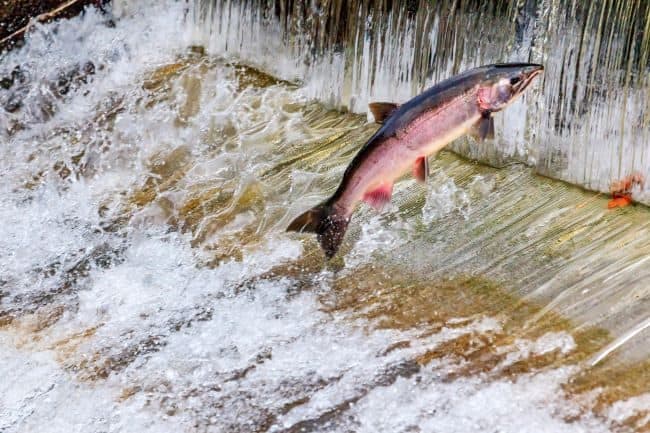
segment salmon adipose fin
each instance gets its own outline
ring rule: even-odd
[[[369,108],[372,113],[376,123],[382,124],[399,108],[398,104],[387,102],[375,102],[369,104]]]
[[[325,202],[311,209],[297,217],[288,227],[286,231],[307,232],[312,232],[317,234],[317,238],[328,259],[332,258],[337,252],[344,237],[350,219],[338,211],[336,207]]]

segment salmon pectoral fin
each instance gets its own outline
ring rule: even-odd
[[[422,183],[426,183],[429,176],[429,171],[428,158],[425,156],[416,159],[413,168],[413,175],[418,182]]]
[[[363,201],[370,205],[378,211],[381,211],[386,204],[390,201],[392,193],[393,185],[392,183],[386,183],[373,190],[369,191],[364,194]]]
[[[332,258],[337,252],[344,237],[350,219],[343,214],[337,207],[326,202],[305,212],[292,221],[286,231],[307,232],[312,232],[317,234],[317,238],[325,254],[328,259]]]
[[[480,118],[472,127],[470,134],[478,141],[483,141],[486,139],[494,139],[494,122],[492,117],[488,115]]]
[[[369,104],[369,108],[372,113],[376,123],[383,124],[392,114],[399,106],[398,104],[386,102],[375,102]]]

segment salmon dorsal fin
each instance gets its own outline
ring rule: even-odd
[[[470,134],[478,141],[482,141],[486,139],[494,139],[494,122],[492,117],[488,115],[489,116],[482,116],[472,127]]]
[[[414,164],[413,169],[413,174],[416,180],[421,183],[426,183],[429,175],[429,170],[428,159],[425,155],[421,157],[417,158]]]
[[[372,113],[376,123],[383,124],[393,113],[399,106],[398,104],[387,102],[374,102],[369,104],[369,108]]]
[[[381,211],[386,204],[390,201],[392,193],[393,185],[392,183],[386,183],[381,185],[373,190],[366,192],[363,197],[363,201],[370,205],[378,211]]]

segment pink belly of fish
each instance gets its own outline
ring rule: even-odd
[[[342,197],[339,204],[347,210],[347,216],[350,216],[360,201],[365,201],[377,208],[390,199],[393,183],[400,177],[413,168],[418,158],[427,157],[436,153],[454,140],[465,134],[480,118],[479,112],[466,104],[462,107],[451,107],[430,115],[425,114],[415,120],[403,131],[388,139],[374,150],[369,156],[359,167],[350,182],[350,187]]]

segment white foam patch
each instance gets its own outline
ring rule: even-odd
[[[615,402],[607,412],[608,418],[615,422],[621,423],[632,417],[639,415],[646,415],[639,420],[638,425],[642,426],[650,422],[650,393],[645,393],[638,396],[633,397],[623,401]]]
[[[513,345],[504,347],[498,350],[502,353],[508,353],[501,365],[503,367],[510,365],[518,361],[537,355],[542,355],[558,351],[562,355],[568,354],[576,348],[576,344],[572,336],[565,332],[550,332],[545,334],[538,339],[533,341],[522,339],[516,339]]]
[[[421,369],[410,360],[444,342],[467,333],[501,332],[500,324],[491,318],[473,321],[421,338],[416,331],[371,330],[364,321],[351,322],[344,317],[322,312],[315,293],[295,291],[290,280],[260,281],[241,294],[232,293],[210,300],[212,318],[183,327],[167,339],[165,346],[96,384],[79,383],[59,366],[48,351],[24,353],[12,349],[3,353],[2,369],[9,376],[16,372],[21,379],[8,382],[9,392],[3,393],[3,418],[7,432],[40,431],[52,432],[100,430],[132,432],[168,432],[196,427],[220,431],[244,424],[243,413],[255,424],[259,417],[307,396],[307,400],[270,424],[269,431],[278,431],[308,420],[317,419],[336,406],[347,411],[333,431],[407,431],[417,425],[426,431],[457,432],[483,430],[522,432],[546,431],[551,432],[608,431],[605,425],[589,417],[567,424],[561,417],[572,409],[562,396],[560,385],[570,378],[571,368],[520,377],[514,381],[485,381],[479,377],[442,382],[439,375],[445,368],[446,360]],[[145,246],[161,248],[158,258],[163,260],[155,277],[146,274],[147,266],[138,266],[138,274],[132,274],[134,293],[110,302],[120,315],[110,320],[115,325],[134,320],[146,304],[151,311],[168,312],[183,305],[183,297],[193,297],[222,280],[217,277],[223,270],[200,272],[192,277],[198,283],[181,297],[169,289],[187,287],[186,274],[177,268],[187,251],[178,243],[175,256],[172,248],[146,242],[133,248],[128,260],[129,266],[136,266]],[[542,351],[565,345],[564,336],[546,336],[530,344]],[[137,281],[150,278],[166,283],[138,286]],[[123,401],[119,396],[132,387],[138,391]],[[117,327],[109,335],[97,336],[100,342],[120,333]],[[398,341],[412,341],[410,346],[389,348]],[[97,296],[109,287],[99,285],[93,293]],[[164,296],[153,293],[152,289],[161,289]],[[171,307],[162,297],[177,303]],[[111,290],[121,293],[117,283]],[[106,279],[120,271],[109,272]]]
[[[47,25],[37,25],[37,30],[29,34],[25,46],[6,55],[0,67],[0,72],[7,73],[18,66],[23,70],[31,83],[25,103],[28,109],[21,112],[19,119],[28,122],[38,120],[34,106],[48,94],[47,82],[57,82],[62,70],[66,71],[90,61],[95,65],[95,75],[89,77],[93,87],[91,94],[84,92],[72,92],[64,97],[66,104],[60,108],[56,114],[57,121],[72,121],[86,118],[88,112],[95,109],[95,104],[102,98],[131,86],[135,78],[157,65],[172,61],[186,47],[183,20],[183,4],[171,2],[163,8],[154,1],[138,2],[139,7],[130,14],[119,17],[116,28],[106,25],[108,18],[90,7],[83,16]],[[4,122],[15,116],[6,116],[0,125],[5,126]],[[155,8],[158,13],[150,13]]]
[[[363,223],[359,239],[355,241],[353,249],[345,257],[346,268],[353,269],[364,263],[368,263],[372,261],[376,253],[380,253],[388,251],[393,251],[398,247],[404,245],[408,242],[413,231],[412,226],[398,216],[390,215],[387,213],[373,215],[369,220]]]
[[[245,256],[242,262],[227,262],[215,269],[196,267],[201,262],[189,245],[189,237],[177,234],[145,234],[139,239],[134,239],[124,258],[124,262],[107,270],[96,270],[90,277],[93,281],[92,288],[81,293],[76,327],[90,326],[101,322],[104,326],[97,332],[101,338],[116,338],[116,345],[126,332],[132,329],[144,329],[144,337],[151,327],[156,328],[169,319],[174,319],[174,312],[189,314],[190,311],[204,305],[208,296],[223,296],[231,291],[231,286],[268,271],[275,264],[297,258],[302,250],[298,242],[277,241],[272,245],[262,246],[253,254]]]
[[[458,380],[448,383],[438,381],[434,372],[428,372],[412,379],[400,379],[388,390],[377,389],[356,405],[352,410],[359,418],[359,431],[366,432],[380,431],[407,432],[417,427],[422,431],[446,433],[475,431],[524,432],[545,432],[552,433],[575,432],[608,432],[609,428],[597,419],[590,417],[582,418],[580,422],[566,423],[561,416],[568,413],[567,402],[563,399],[560,384],[567,380],[572,370],[563,368],[539,374],[523,376],[512,382],[502,380],[486,383],[477,378]],[[390,394],[390,399],[385,398],[386,392]]]
[[[104,387],[94,388],[71,381],[69,375],[61,370],[51,354],[46,352],[22,352],[12,348],[6,339],[0,336],[3,348],[0,354],[0,373],[3,378],[2,392],[0,396],[0,431],[13,432],[47,431],[53,433],[95,431],[108,431],[115,413],[114,392]]]
[[[111,235],[102,233],[98,211],[101,204],[110,203],[116,193],[128,187],[140,174],[133,170],[137,156],[147,142],[142,140],[143,128],[132,134],[137,123],[161,125],[155,115],[146,120],[139,116],[131,116],[130,125],[111,134],[96,135],[92,127],[96,110],[119,94],[136,98],[141,94],[141,88],[132,84],[142,82],[142,75],[154,66],[174,58],[182,47],[182,6],[173,3],[154,15],[142,11],[120,19],[115,28],[105,25],[106,17],[91,8],[82,16],[39,27],[27,38],[25,46],[6,55],[0,65],[0,73],[4,74],[19,66],[28,78],[22,109],[17,113],[0,117],[0,136],[15,122],[23,123],[23,129],[8,137],[0,152],[3,162],[1,192],[5,198],[0,205],[0,213],[3,223],[0,231],[2,279],[13,283],[13,290],[42,289],[42,284],[61,284],[55,279],[45,280],[46,266],[57,262],[62,268],[70,266],[95,247],[111,240]],[[58,99],[47,93],[47,87],[57,82],[58,74],[88,61],[95,62],[95,75],[89,77],[91,83]],[[65,181],[59,174],[60,166],[72,167],[71,156],[84,153],[87,175],[78,178],[74,172]],[[38,113],[44,104],[54,107],[52,116],[44,120]],[[39,267],[43,268],[42,273],[29,271]],[[29,189],[24,187],[30,182],[34,183]],[[11,92],[2,91],[2,98]]]
[[[463,218],[467,218],[469,210],[470,201],[465,191],[459,189],[452,179],[448,179],[442,183],[435,182],[428,192],[426,198],[426,202],[422,209],[423,221],[428,224],[440,219],[454,212],[458,212]]]
[[[422,209],[423,223],[430,224],[452,214],[459,214],[462,218],[467,219],[472,211],[472,204],[485,198],[495,187],[495,182],[494,178],[477,175],[465,187],[460,187],[443,171],[438,171],[427,184],[427,191],[425,203]]]

